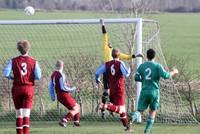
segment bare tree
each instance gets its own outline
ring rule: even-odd
[[[179,75],[176,77],[175,77],[174,81],[179,89],[180,93],[182,94],[183,100],[186,100],[188,102],[191,114],[194,116],[198,116],[196,115],[200,112],[197,105],[200,105],[197,103],[199,98],[196,99],[197,94],[199,94],[200,96],[200,92],[196,89],[198,87],[193,85],[194,82],[199,80],[200,78],[200,73],[194,72],[188,69],[189,68],[191,68],[188,58],[182,57],[184,58],[177,58],[173,56],[171,56],[171,57],[168,61],[169,67],[172,68],[171,64],[176,63],[176,65],[179,69]],[[200,82],[196,82],[199,84],[200,84]]]

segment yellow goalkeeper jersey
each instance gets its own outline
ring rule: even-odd
[[[112,47],[111,49],[108,45],[109,41],[108,40],[108,34],[106,33],[104,33],[103,36],[102,51],[103,49],[102,53],[103,51],[103,56],[104,62],[107,62],[112,60],[113,59],[112,56]],[[128,55],[123,53],[120,53],[119,59],[122,60],[131,60],[132,59],[132,55]]]

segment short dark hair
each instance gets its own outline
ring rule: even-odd
[[[119,58],[120,53],[119,49],[113,49],[112,52],[112,57],[115,58]]]
[[[17,42],[17,48],[22,55],[26,54],[29,50],[30,48],[30,44],[28,40],[21,40]]]
[[[154,59],[156,54],[155,50],[150,48],[150,49],[147,50],[147,59],[150,60]]]

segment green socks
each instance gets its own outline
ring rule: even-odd
[[[154,118],[153,118],[149,116],[147,120],[147,123],[145,128],[144,133],[150,132],[153,126],[154,122]]]

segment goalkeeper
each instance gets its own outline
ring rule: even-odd
[[[105,63],[112,60],[113,59],[112,56],[112,50],[113,48],[110,42],[109,41],[108,34],[105,27],[104,20],[102,19],[100,19],[100,22],[102,26],[103,41],[102,46],[103,57],[104,63]],[[108,81],[108,77],[105,72],[103,75],[103,81],[104,91],[102,97],[102,103],[104,103],[104,104],[108,101],[109,97],[109,89],[108,85],[109,85]],[[136,54],[129,55],[121,53],[120,52],[119,59],[122,60],[130,60],[137,57],[143,57],[143,55],[141,54],[134,55]],[[104,118],[105,112],[105,110],[103,109],[101,110],[102,114],[102,118]]]

